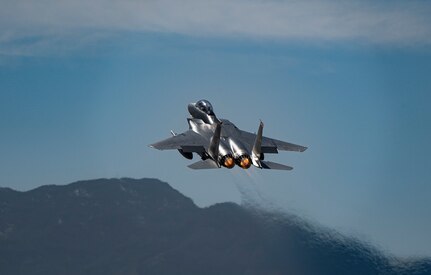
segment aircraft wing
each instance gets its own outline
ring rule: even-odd
[[[261,150],[264,153],[277,153],[278,150],[291,151],[302,152],[306,150],[308,148],[303,146],[279,140],[266,137],[262,137]],[[241,134],[241,138],[247,143],[251,145],[253,145],[255,140],[256,140],[256,135],[249,132],[244,131],[240,130]]]
[[[263,137],[262,142],[262,147],[270,147],[275,145],[276,146],[278,150],[293,151],[302,152],[306,150],[308,148],[303,146],[290,143],[283,141],[278,140],[265,137]]]
[[[205,149],[208,145],[208,141],[200,135],[195,132],[191,130],[185,132],[171,137],[156,143],[150,145],[150,147],[155,148],[161,150],[180,149],[184,152],[195,152],[199,153],[201,152],[205,152]]]

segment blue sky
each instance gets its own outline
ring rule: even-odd
[[[276,1],[222,1],[218,2],[186,1],[181,7],[171,2],[96,1],[91,5],[83,1],[34,3],[23,1],[18,4],[8,1],[0,13],[0,185],[24,191],[44,184],[65,184],[76,180],[106,177],[155,177],[166,181],[203,207],[217,202],[246,200],[268,207],[286,209],[315,222],[370,242],[392,254],[406,256],[431,256],[430,184],[431,96],[431,20],[426,17],[431,7],[424,1],[394,2],[388,7],[382,2],[350,2],[345,5],[330,1],[304,3]],[[265,122],[265,135],[308,146],[307,152],[273,155],[270,159],[294,166],[293,172],[243,170],[192,171],[185,166],[191,163],[176,152],[159,152],[146,146],[170,135],[169,130],[186,131],[187,103],[201,99],[210,99],[218,116],[229,119],[242,129],[256,132],[260,118]]]

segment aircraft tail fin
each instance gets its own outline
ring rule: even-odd
[[[262,168],[261,160],[261,156],[262,152],[261,147],[263,131],[263,127],[264,125],[262,121],[260,121],[260,122],[257,134],[256,133],[256,137],[252,150],[252,161],[253,165],[257,167]]]
[[[217,161],[218,157],[220,140],[221,132],[221,124],[219,123],[217,123],[215,131],[213,136],[211,139],[209,146],[208,152],[211,158],[215,161]]]
[[[219,168],[219,167],[216,162],[210,159],[205,159],[207,160],[202,160],[194,163],[190,165],[188,165],[189,168],[197,170],[200,169],[210,169]]]
[[[267,161],[260,161],[261,167],[261,168],[265,169],[282,170],[292,170],[293,168],[293,167],[278,163]]]

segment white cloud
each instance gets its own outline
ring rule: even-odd
[[[116,0],[94,0],[90,1],[78,0],[71,1],[51,0],[10,0],[2,1],[0,12],[0,51],[6,51],[12,43],[30,37],[48,37],[48,41],[38,42],[38,46],[72,35],[84,33],[88,36],[92,33],[125,31],[140,32],[168,32],[194,36],[243,37],[257,39],[320,41],[353,41],[361,43],[400,45],[398,46],[431,45],[431,3],[424,1],[299,1],[217,0],[190,0],[178,1],[160,0],[156,1]]]

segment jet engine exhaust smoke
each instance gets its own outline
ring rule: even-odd
[[[327,228],[309,220],[303,219],[297,214],[283,210],[275,205],[259,188],[261,182],[256,171],[247,170],[245,171],[238,170],[232,171],[233,181],[241,196],[241,205],[250,211],[260,221],[262,233],[266,239],[264,246],[265,251],[269,251],[272,264],[279,270],[285,270],[287,274],[422,274],[431,274],[431,258],[407,259],[399,258],[377,248],[373,245],[351,236],[344,235],[334,230]]]
[[[234,183],[241,196],[241,204],[250,208],[254,208],[272,210],[278,211],[281,209],[273,204],[271,199],[265,197],[265,193],[260,190],[259,186],[262,181],[259,178],[259,174],[257,170],[251,169],[246,169],[242,170],[232,170],[233,180]]]

